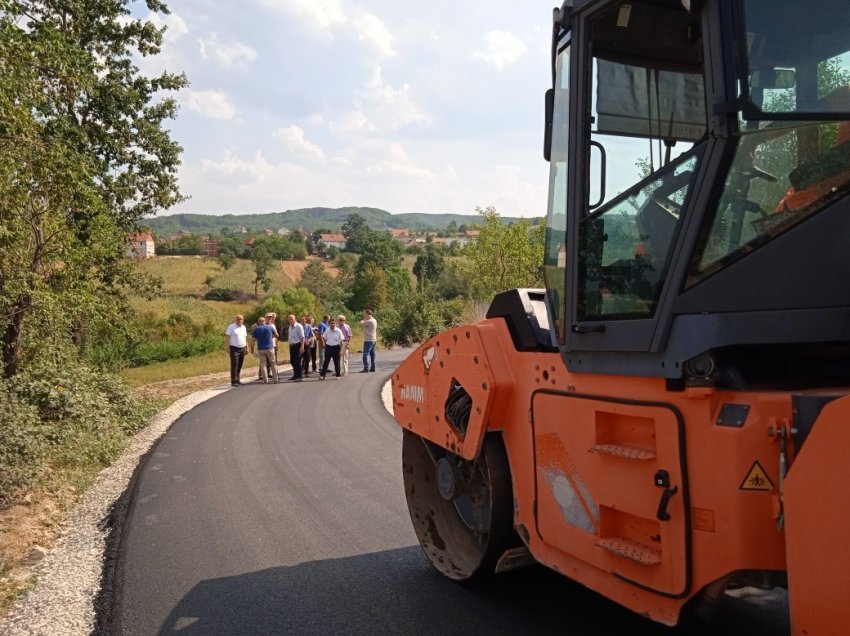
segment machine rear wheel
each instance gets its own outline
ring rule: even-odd
[[[493,435],[486,436],[480,455],[473,461],[468,461],[408,431],[404,431],[402,450],[404,483],[411,519],[421,546],[435,568],[447,577],[459,581],[466,581],[478,576],[492,573],[499,558],[507,549],[519,545],[519,540],[513,528],[513,501],[510,471],[504,447],[500,439]]]

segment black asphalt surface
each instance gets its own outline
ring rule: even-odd
[[[499,576],[482,585],[466,588],[444,579],[431,568],[416,541],[407,512],[400,465],[401,432],[380,401],[380,389],[408,351],[379,352],[377,373],[360,374],[358,356],[352,355],[352,373],[340,380],[311,378],[277,385],[246,384],[205,402],[178,419],[140,467],[122,534],[113,586],[114,606],[102,609],[110,616],[108,631],[114,634],[573,634],[689,634],[690,628],[668,629],[647,621],[541,566]],[[745,599],[724,598],[710,633],[753,636],[788,634],[788,617],[781,593]],[[246,369],[242,377],[252,378],[256,369]]]

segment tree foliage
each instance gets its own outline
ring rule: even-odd
[[[521,219],[511,225],[504,224],[493,206],[485,209],[477,208],[477,211],[482,217],[478,239],[467,247],[466,252],[473,264],[477,273],[476,285],[473,293],[477,299],[489,299],[494,294],[511,288],[536,287],[542,286],[541,267],[543,261],[544,241],[544,225],[532,226],[527,219]]]
[[[388,234],[384,232],[371,232],[364,242],[362,248],[362,253],[358,262],[357,271],[360,272],[369,264],[374,264],[381,268],[386,269],[397,266],[401,263],[402,245]]]
[[[93,0],[61,3],[30,0],[0,0],[0,188],[0,340],[4,377],[18,374],[23,344],[30,335],[38,345],[28,350],[44,350],[46,337],[82,343],[88,330],[114,322],[122,307],[121,287],[140,283],[124,259],[128,233],[137,229],[143,217],[181,201],[176,179],[180,149],[162,125],[176,114],[176,102],[171,96],[156,101],[158,92],[182,88],[186,78],[168,73],[154,78],[143,77],[132,61],[133,53],[148,55],[158,53],[164,29],[157,29],[151,22],[130,18],[129,0]],[[50,334],[28,332],[34,323],[51,325]],[[167,13],[164,3],[148,0],[150,11]]]
[[[259,297],[258,290],[260,284],[264,289],[267,293],[271,286],[271,281],[270,274],[275,265],[275,261],[272,257],[265,245],[258,245],[252,252],[251,260],[255,275],[254,284],[254,293],[255,297]]]
[[[390,303],[390,289],[387,272],[374,262],[370,262],[363,269],[359,270],[353,285],[350,306],[353,310],[358,311],[368,308],[378,312]]]
[[[299,276],[298,286],[306,289],[312,293],[321,304],[339,307],[344,305],[348,295],[344,286],[331,275],[319,261],[311,261]]]
[[[438,280],[442,274],[445,267],[445,260],[443,256],[440,252],[429,245],[424,252],[417,257],[413,267],[413,273],[417,277],[418,287],[422,289]]]
[[[346,238],[346,250],[363,254],[366,242],[372,232],[368,226],[366,221],[360,214],[354,213],[348,216],[341,229],[342,233]]]

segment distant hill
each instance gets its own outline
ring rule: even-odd
[[[260,232],[266,229],[276,230],[282,227],[292,230],[302,228],[309,232],[324,228],[337,231],[351,214],[359,214],[372,229],[406,228],[415,231],[438,230],[445,229],[453,220],[458,226],[479,223],[481,216],[475,215],[412,213],[392,214],[382,209],[363,207],[322,208],[316,207],[276,213],[233,215],[178,214],[147,219],[146,223],[155,234],[170,235],[182,230],[196,234],[221,233],[225,230],[238,231],[244,226],[249,232]],[[502,217],[508,223],[518,220],[513,217]]]

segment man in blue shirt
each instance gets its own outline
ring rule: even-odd
[[[319,361],[319,368],[321,369],[324,363],[325,351],[325,346],[323,338],[325,332],[329,327],[330,314],[325,314],[317,327],[318,331],[317,338]]]
[[[278,379],[277,368],[274,355],[274,338],[276,334],[276,330],[272,327],[266,324],[264,316],[258,319],[258,326],[253,329],[252,334],[259,357],[261,381],[265,384],[269,383],[268,373],[269,369],[271,370],[273,383],[278,384]]]

